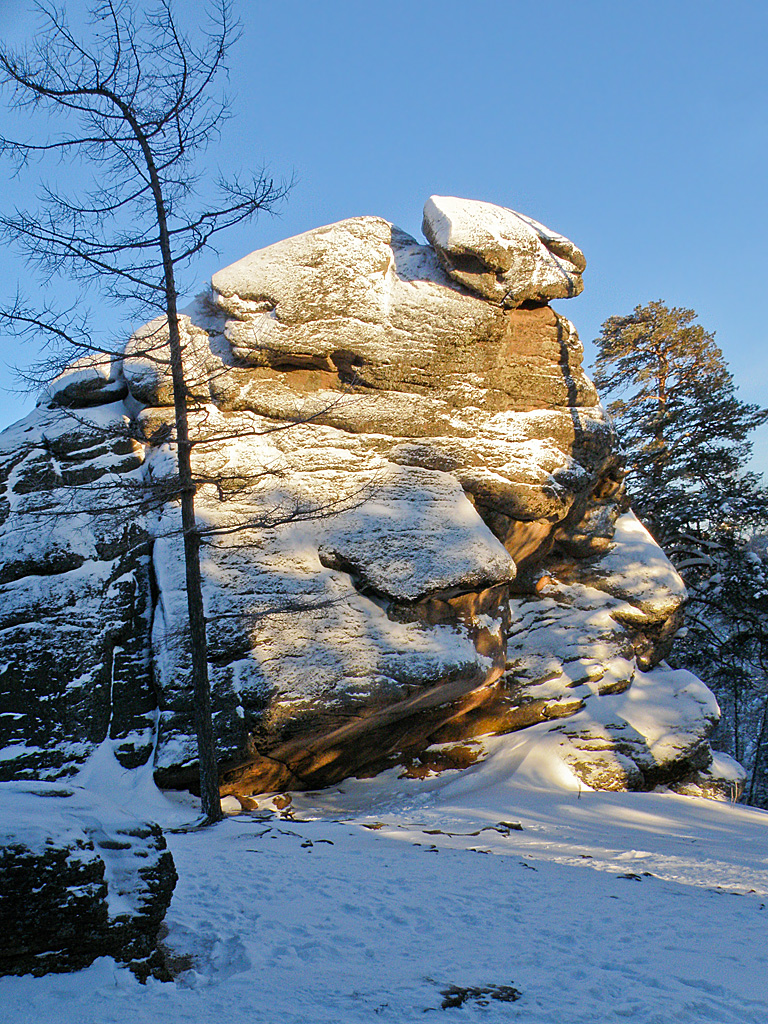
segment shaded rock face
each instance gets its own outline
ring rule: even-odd
[[[615,523],[626,507],[613,432],[581,367],[582,349],[572,324],[547,304],[549,298],[578,293],[585,259],[572,243],[524,216],[486,204],[432,197],[424,211],[428,246],[376,217],[353,218],[262,249],[220,272],[182,318],[200,522],[211,683],[225,794],[321,785],[381,766],[443,737],[514,729],[577,712],[656,663],[667,651],[685,595],[679,580],[650,540],[639,545],[664,566],[651,582],[635,571],[631,529],[615,541]],[[182,549],[176,504],[166,497],[175,466],[166,327],[156,320],[131,337],[122,360],[104,369],[80,362],[54,382],[33,414],[0,436],[0,545],[4,567],[0,611],[5,646],[0,678],[5,778],[58,777],[71,773],[107,735],[126,768],[154,759],[155,778],[163,786],[194,785],[196,770]],[[622,677],[585,691],[564,671],[524,667],[525,657],[589,641],[582,616],[564,620],[554,612],[590,593],[607,621],[588,661],[623,659]],[[663,772],[639,767],[626,784],[647,785],[706,767],[712,715],[685,712],[698,723]],[[565,759],[579,746],[577,735],[561,734]]]
[[[80,789],[59,784],[31,782],[0,784],[0,919],[3,925],[0,940],[0,974],[36,974],[79,969],[89,965],[97,956],[110,955],[131,966],[143,978],[153,969],[152,956],[156,949],[158,929],[169,906],[176,880],[174,864],[158,826],[136,820]]]
[[[109,734],[115,741],[115,755],[128,769],[146,761],[151,751],[156,698],[152,688],[149,633],[151,622],[151,541],[122,482],[137,479],[145,455],[142,447],[122,432],[127,418],[122,402],[75,411],[42,405],[23,422],[1,435],[0,476],[0,593],[0,701],[4,778],[66,776]]]

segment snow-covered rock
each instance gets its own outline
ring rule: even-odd
[[[686,599],[686,590],[683,581],[645,528],[631,512],[616,520],[611,547],[596,561],[582,566],[578,574],[579,580],[626,602],[628,607],[613,613],[626,620],[640,625],[655,622],[663,622],[670,618]]]
[[[438,254],[449,275],[466,287],[487,299],[513,308],[524,302],[542,302],[579,295],[583,288],[582,273],[587,265],[584,255],[570,240],[522,214],[485,202],[432,195],[424,207],[423,231]]]
[[[627,510],[613,432],[581,367],[582,349],[573,325],[544,303],[548,296],[579,291],[583,257],[572,243],[523,216],[483,203],[435,199],[428,204],[432,248],[377,217],[352,218],[261,249],[223,270],[180,318],[194,450],[211,683],[224,795],[321,785],[407,757],[438,739],[507,731],[576,715],[574,728],[557,739],[604,764],[606,742],[628,759],[623,784],[644,787],[707,769],[713,710],[683,684],[658,713],[668,745],[635,721],[622,717],[615,740],[605,739],[604,703],[665,657],[685,598],[681,582],[652,540]],[[26,419],[0,435],[0,627],[4,641],[0,670],[0,765],[5,779],[69,776],[107,736],[126,769],[151,760],[161,786],[194,786],[196,766],[182,545],[174,493],[174,429],[166,325],[155,320],[135,333],[102,388],[93,367],[74,366],[72,382],[93,382],[87,394],[63,384]],[[502,297],[455,279],[450,246],[472,253],[508,284]]]
[[[146,761],[152,750],[156,698],[151,688],[149,634],[151,617],[150,538],[142,524],[144,447],[127,433],[128,416],[123,402],[72,410],[43,405],[0,435],[0,697],[0,766],[3,778],[52,778],[73,773],[109,732],[119,761],[128,769]]]
[[[53,402],[71,408],[76,408],[102,404],[124,398],[127,394],[127,388],[122,372],[122,360],[112,356],[94,353],[79,359],[69,365],[65,371],[56,377],[44,392],[39,401],[41,403]]]
[[[4,924],[0,936],[0,974],[43,974],[53,971],[68,971],[88,966],[97,956],[110,955],[132,966],[143,977],[152,969],[149,959],[156,949],[158,929],[169,906],[176,881],[174,862],[158,826],[137,819],[81,788],[50,783],[0,783],[0,918]]]

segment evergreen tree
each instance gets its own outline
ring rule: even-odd
[[[768,419],[768,411],[738,399],[732,376],[713,335],[696,322],[696,312],[657,301],[638,307],[628,316],[612,316],[602,325],[594,380],[607,402],[626,455],[628,492],[634,509],[674,562],[689,590],[686,628],[679,636],[673,657],[676,666],[689,668],[705,680],[717,694],[724,715],[715,740],[749,770],[745,796],[752,802],[768,805],[768,567],[749,540],[768,525],[768,493],[755,474],[745,470],[752,451],[751,432]]]
[[[630,492],[636,512],[663,545],[677,540],[682,532],[744,535],[764,521],[766,495],[755,474],[744,471],[751,453],[750,433],[768,419],[768,411],[737,399],[733,379],[713,335],[697,323],[694,310],[668,307],[659,301],[636,307],[631,315],[610,317],[602,326],[594,381],[608,402],[626,453]]]
[[[681,561],[678,566],[685,578],[691,595],[687,613],[687,627],[678,635],[672,660],[676,666],[688,668],[707,682],[717,695],[722,711],[721,723],[716,735],[717,745],[731,754],[748,769],[744,797],[751,803],[768,807],[768,563],[749,545],[710,540],[704,561],[700,547],[690,569]]]

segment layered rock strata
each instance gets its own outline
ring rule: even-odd
[[[599,683],[595,666],[577,684],[566,671],[532,669],[526,660],[585,644],[592,666],[620,659],[622,687],[665,655],[684,600],[682,584],[650,540],[642,543],[665,568],[657,580],[625,570],[634,557],[631,531],[613,535],[626,504],[615,437],[581,364],[582,350],[574,327],[547,301],[580,292],[583,255],[572,243],[529,218],[487,204],[433,197],[425,207],[425,246],[379,217],[352,218],[267,247],[221,271],[181,319],[189,386],[212,688],[225,794],[322,785],[384,765],[444,737],[520,728],[552,715],[579,714],[620,682]],[[195,763],[183,561],[174,483],[173,411],[165,325],[156,320],[130,338],[123,358],[104,367],[80,362],[55,383],[29,418],[1,435],[0,468],[3,570],[0,614],[6,653],[2,679],[5,778],[70,774],[107,735],[126,768],[153,759],[156,780],[164,786],[194,785]],[[699,697],[682,713],[679,752],[652,764],[640,752],[621,784],[648,787],[706,767],[714,710]],[[558,613],[587,599],[597,593],[601,626],[594,644],[583,615]],[[588,749],[581,734],[563,732],[564,752]],[[656,741],[631,722],[637,750]]]

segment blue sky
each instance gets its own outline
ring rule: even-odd
[[[653,299],[696,309],[705,328],[714,330],[744,399],[768,405],[763,241],[768,234],[765,194],[768,159],[768,61],[768,5],[762,0],[643,0],[643,4],[602,0],[484,0],[389,0],[385,3],[362,0],[238,0],[244,32],[231,57],[233,115],[220,145],[209,154],[211,167],[240,168],[266,163],[275,174],[298,179],[281,214],[232,231],[197,266],[200,283],[216,269],[280,238],[352,215],[380,214],[419,237],[422,203],[432,193],[480,198],[520,210],[574,239],[589,260],[583,296],[557,305],[575,322],[588,353],[604,318]],[[27,0],[0,0],[0,35],[13,44],[32,36],[37,21]],[[0,286],[10,290],[29,273],[8,251],[0,253]],[[31,401],[5,392],[0,397],[0,426],[17,418]],[[18,352],[0,338],[0,363],[32,361],[33,350]],[[757,467],[768,470],[768,426],[756,435]],[[178,0],[180,19],[191,24],[200,16],[200,3]],[[85,5],[74,0],[65,5],[76,25]],[[0,385],[11,386],[11,376],[0,367]]]

